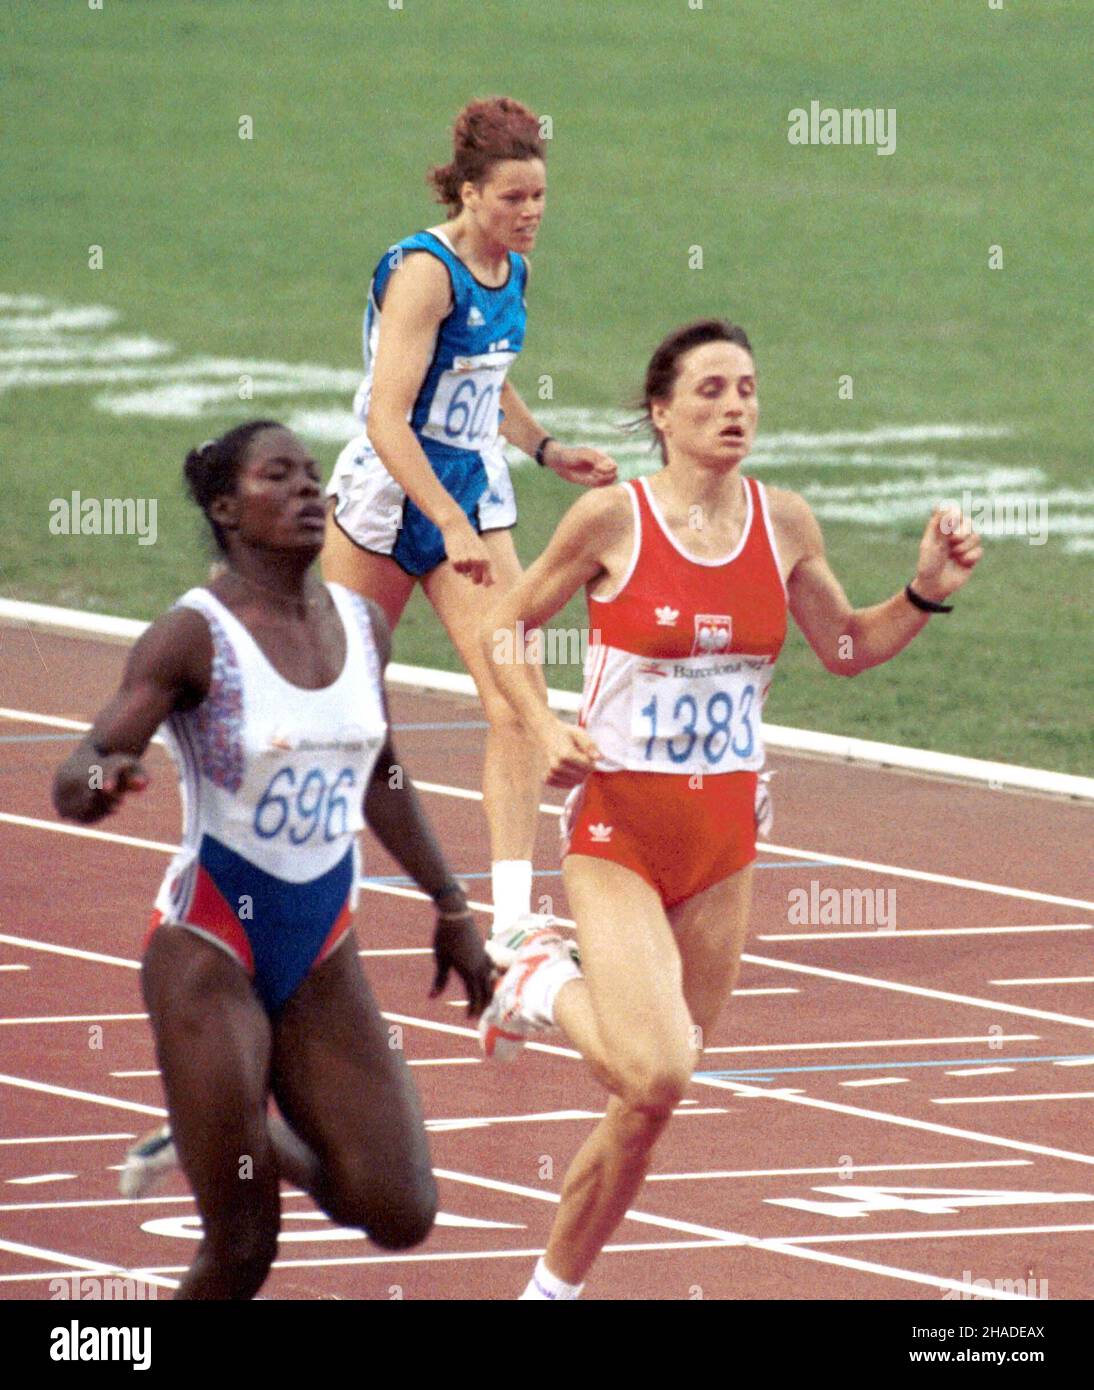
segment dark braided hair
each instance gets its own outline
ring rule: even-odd
[[[227,554],[226,538],[222,529],[212,518],[209,511],[212,502],[218,497],[235,492],[238,478],[253,436],[262,430],[285,428],[278,421],[261,419],[247,422],[229,430],[217,438],[189,451],[184,462],[184,474],[189,495],[202,511],[212,530],[218,551],[223,555]]]
[[[659,432],[652,423],[651,402],[667,400],[671,397],[678,373],[680,359],[691,349],[709,342],[723,341],[737,345],[752,354],[752,348],[745,329],[724,319],[709,318],[691,322],[673,331],[656,348],[648,364],[643,391],[636,404],[642,413],[638,420],[633,422],[633,428],[645,427],[651,430],[660,445],[663,462],[667,463],[666,451]]]

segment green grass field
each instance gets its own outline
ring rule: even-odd
[[[906,654],[848,686],[826,674],[795,635],[766,708],[773,721],[1073,772],[1091,772],[1089,620],[1094,497],[1087,471],[1083,222],[1094,161],[1080,107],[1087,85],[1082,1],[940,0],[897,6],[886,0],[709,0],[698,10],[683,0],[404,0],[404,4],[104,0],[103,9],[45,0],[2,12],[8,64],[0,324],[0,442],[6,491],[0,591],[10,596],[150,618],[205,573],[206,542],[180,487],[180,462],[189,446],[254,413],[295,420],[327,468],[360,361],[360,320],[372,264],[392,240],[441,218],[424,185],[425,168],[446,158],[450,120],[469,97],[509,91],[552,119],[549,211],[534,259],[529,339],[513,380],[546,421],[581,408],[601,443],[639,386],[648,352],[666,330],[692,316],[721,313],[746,325],[756,347],[762,406],[761,445],[749,471],[805,493],[821,516],[834,567],[857,604],[884,598],[911,577],[921,525],[938,498],[1010,499],[1046,508],[1047,543],[997,536],[953,617],[936,620]],[[158,541],[49,534],[50,501],[75,489],[85,496],[157,498]],[[896,150],[788,143],[788,113],[811,102],[896,111]],[[526,560],[541,549],[573,491],[535,468],[518,469],[519,549]],[[455,659],[427,607],[415,600],[396,638],[399,659],[451,667]],[[577,670],[552,670],[552,683],[575,687]],[[253,400],[240,400],[239,377],[254,380]],[[620,460],[637,465],[636,445],[622,442]],[[559,621],[581,623],[577,604]]]

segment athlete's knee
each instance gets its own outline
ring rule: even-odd
[[[683,1097],[692,1074],[688,1058],[664,1058],[656,1056],[630,1063],[621,1074],[620,1098],[629,1108],[655,1115],[670,1116]]]
[[[438,1198],[435,1185],[430,1177],[428,1184],[418,1184],[411,1191],[400,1190],[393,1201],[382,1203],[370,1217],[365,1228],[371,1240],[383,1248],[394,1250],[405,1249],[419,1244],[427,1238],[435,1223],[438,1207]]]
[[[215,1270],[217,1281],[228,1287],[233,1298],[251,1298],[263,1284],[277,1254],[279,1224],[277,1217],[252,1217],[246,1221],[223,1226],[212,1225],[204,1236],[202,1258]]]
[[[427,1237],[435,1222],[438,1205],[436,1184],[430,1171],[398,1175],[395,1182],[388,1176],[378,1182],[375,1174],[363,1163],[356,1171],[348,1171],[345,1164],[336,1180],[328,1185],[322,1204],[328,1215],[339,1224],[364,1230],[373,1242],[384,1248],[403,1249],[418,1244]]]
[[[684,1095],[691,1075],[691,1066],[688,1057],[677,1058],[653,1058],[637,1060],[621,1068],[619,1097],[625,1108],[639,1120],[645,1120],[649,1125],[663,1127]]]

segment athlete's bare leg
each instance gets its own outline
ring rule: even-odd
[[[383,608],[390,628],[394,630],[417,581],[388,556],[379,555],[365,550],[351,541],[335,520],[332,505],[328,512],[325,538],[321,558],[323,580],[338,583],[376,601]]]
[[[632,1202],[646,1174],[654,1146],[683,1095],[708,1032],[732,991],[745,936],[751,893],[751,866],[666,913],[657,894],[642,878],[622,866],[581,855],[569,855],[563,864],[567,895],[578,926],[583,978],[564,985],[555,1003],[555,1019],[611,1092],[606,1114],[573,1161],[564,1179],[561,1202],[544,1259],[552,1275],[568,1284],[579,1284]]]
[[[495,582],[490,588],[474,585],[445,562],[423,579],[423,586],[463,662],[475,682],[488,722],[483,787],[485,811],[489,827],[492,860],[531,860],[538,818],[538,803],[546,767],[538,749],[495,684],[490,661],[481,648],[481,624],[498,597],[510,589],[522,572],[509,531],[496,531],[481,536],[490,554]],[[546,700],[546,686],[538,667],[536,675]]]
[[[168,1103],[172,1133],[202,1219],[203,1235],[193,1262],[174,1296],[179,1299],[251,1299],[261,1286],[275,1256],[280,1219],[279,1172],[266,1121],[271,1043],[270,1023],[243,969],[225,952],[180,927],[161,927],[151,939],[142,968],[142,987],[156,1037],[157,1056]]]
[[[274,1020],[271,1085],[285,1121],[270,1120],[282,1175],[302,1184],[335,1223],[363,1228],[376,1244],[394,1250],[416,1244],[428,1235],[436,1214],[437,1194],[418,1096],[401,1050],[391,1047],[388,1030],[360,966],[355,935],[351,931],[330,957],[307,976]]]

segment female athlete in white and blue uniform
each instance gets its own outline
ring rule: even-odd
[[[507,378],[507,370],[524,345],[528,264],[546,199],[545,145],[534,113],[508,97],[470,103],[455,121],[453,161],[430,175],[440,200],[450,208],[450,220],[390,247],[373,274],[364,329],[366,375],[354,404],[364,431],[343,449],[327,491],[334,498],[323,559],[324,575],[380,603],[392,628],[419,581],[476,684],[488,721],[483,798],[491,835],[496,935],[530,908],[532,850],[543,769],[541,757],[501,696],[478,642],[478,629],[497,593],[507,593],[522,572],[509,532],[517,512],[499,435],[569,481],[595,486],[615,481],[613,460],[593,448],[561,446],[538,425]]]
[[[366,819],[379,840],[437,905],[435,995],[455,968],[468,988],[472,1016],[483,1009],[492,970],[460,889],[450,875],[407,777],[389,778],[396,756],[390,738],[382,673],[390,651],[386,623],[377,607],[313,574],[326,523],[317,466],[295,436],[272,421],[254,421],[189,454],[185,470],[192,495],[209,519],[226,564],[208,588],[190,590],[133,648],[121,687],[57,775],[53,798],[60,814],[86,823],[101,819],[147,780],[138,760],[161,723],[179,768],[184,814],[183,844],[163,879],[144,956],[142,980],[170,1114],[170,1131],[149,1136],[130,1156],[131,1196],[178,1157],[192,1185],[203,1225],[202,1242],[177,1297],[250,1299],[262,1284],[276,1252],[282,1177],[305,1188],[336,1223],[361,1227],[380,1245],[399,1249],[425,1238],[436,1214],[436,1191],[417,1097],[401,1054],[393,1048],[358,961],[352,922],[358,876],[356,838]],[[271,1096],[281,1115],[267,1114]]]

